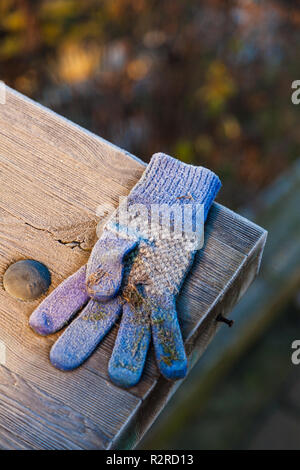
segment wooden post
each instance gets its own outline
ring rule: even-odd
[[[108,204],[116,208],[120,196],[126,195],[144,171],[145,164],[126,152],[72,123],[11,89],[6,88],[6,103],[0,105],[0,263],[1,280],[8,266],[15,261],[28,258],[40,261],[48,267],[52,277],[50,292],[64,279],[86,262],[96,237],[95,229],[99,219],[95,212],[99,204]],[[7,293],[1,284],[0,294],[0,449],[90,449],[133,448],[137,443],[181,382],[169,382],[159,375],[152,351],[149,356],[142,381],[132,389],[124,390],[112,384],[107,376],[107,366],[116,335],[117,327],[113,329],[90,359],[80,368],[71,372],[62,372],[51,366],[48,356],[50,348],[60,333],[47,337],[39,337],[28,327],[28,317],[41,300],[27,302],[16,300]],[[205,231],[205,247],[199,253],[178,300],[178,309],[188,355],[190,368],[199,358],[221,324],[215,320],[220,315],[226,316],[244,293],[257,274],[266,237],[266,231],[215,202],[210,212]]]

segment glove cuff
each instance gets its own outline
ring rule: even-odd
[[[221,186],[221,182],[217,175],[207,168],[190,165],[182,162],[172,157],[162,153],[157,153],[152,156],[151,160],[141,178],[131,192],[128,199],[132,203],[161,204],[165,203],[170,204],[174,204],[180,201],[183,203],[196,203],[204,205],[204,218],[206,219],[207,214],[214,199]]]

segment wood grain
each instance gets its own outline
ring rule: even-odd
[[[110,204],[111,208],[116,207],[120,196],[126,195],[144,171],[145,165],[135,157],[13,91],[7,87],[6,103],[0,107],[0,279],[11,262],[30,257],[42,262],[50,269],[52,277],[51,291],[64,279],[86,262],[96,238],[95,231],[99,218],[95,213],[99,204]],[[142,381],[135,387],[126,391],[115,386],[108,380],[107,367],[118,326],[113,329],[92,357],[80,369],[65,373],[52,368],[48,358],[49,349],[59,334],[46,338],[36,335],[28,326],[28,317],[40,301],[22,302],[10,297],[0,285],[0,340],[6,350],[5,364],[0,366],[0,448],[37,449],[100,449],[122,447],[133,448],[180,383],[167,382],[159,374],[151,350]],[[198,255],[178,300],[178,310],[191,367],[198,359],[219,327],[215,320],[219,312],[227,315],[257,274],[266,235],[264,230],[215,202],[209,216],[205,231],[205,247]]]

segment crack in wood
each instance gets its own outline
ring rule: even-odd
[[[65,240],[58,238],[55,235],[51,230],[45,228],[37,227],[27,222],[25,222],[25,224],[35,230],[41,231],[47,233],[49,233],[52,238],[59,243],[64,245],[72,249],[77,248],[81,250],[86,252],[90,251],[90,249],[85,247],[84,245],[88,243],[88,240],[85,239],[81,240]]]

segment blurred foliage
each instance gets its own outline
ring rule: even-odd
[[[187,162],[209,166],[219,174],[224,182],[222,200],[234,207],[246,202],[262,187],[299,156],[300,136],[296,126],[299,108],[291,103],[291,83],[298,78],[300,9],[296,1],[205,0],[201,2],[193,0],[102,0],[43,0],[39,1],[19,0],[1,0],[0,5],[0,78],[13,87],[146,160],[157,150],[168,152]]]

